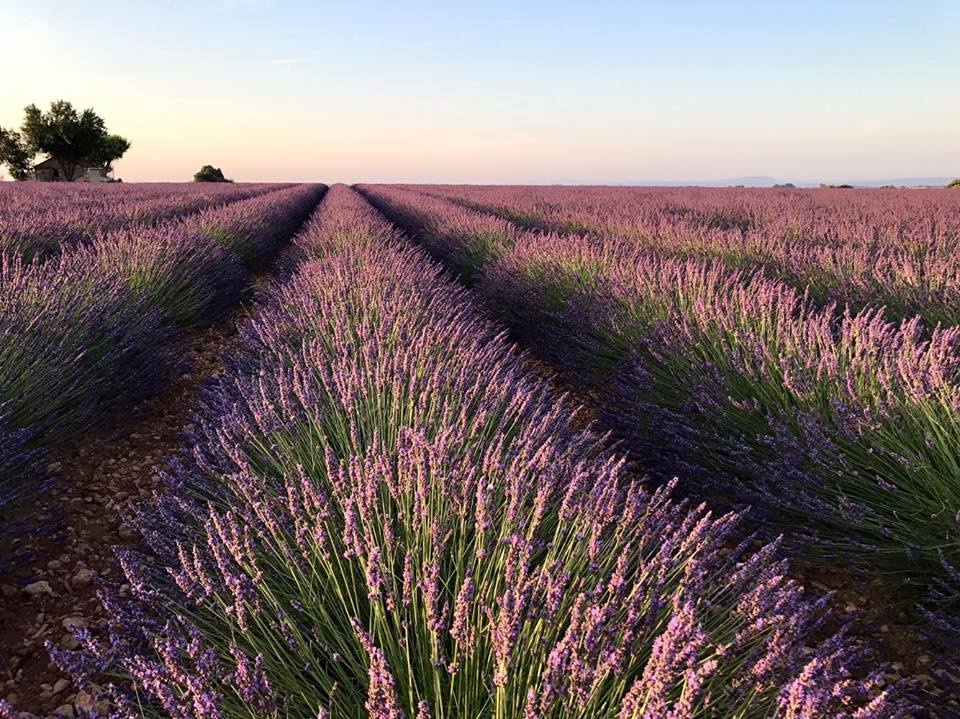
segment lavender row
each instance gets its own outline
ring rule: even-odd
[[[926,190],[771,190],[668,188],[621,188],[424,186],[414,189],[462,202],[481,211],[492,211],[523,226],[550,232],[591,234],[606,238],[620,238],[680,258],[718,259],[730,268],[750,271],[760,268],[800,289],[807,289],[821,303],[835,301],[860,307],[884,305],[888,316],[900,319],[920,315],[928,325],[960,325],[960,197],[957,192]]]
[[[204,209],[211,209],[278,190],[286,186],[261,184],[216,186],[191,184],[171,184],[88,186],[54,187],[41,183],[18,183],[0,186],[0,254],[17,255],[24,260],[47,259],[68,248],[90,244],[105,233],[136,225],[148,225],[177,219]]]
[[[210,320],[234,304],[250,280],[250,270],[276,249],[277,243],[291,236],[320,198],[322,187],[297,186],[203,213],[187,221],[113,232],[109,241],[82,248],[40,265],[26,265],[5,257],[0,266],[0,511],[6,520],[14,503],[43,489],[42,450],[76,436],[119,405],[134,402],[155,390],[179,363],[170,343],[179,330],[189,325]]]
[[[370,186],[363,191],[382,209],[415,232],[432,252],[478,281],[478,290],[514,331],[578,383],[595,385],[607,420],[660,478],[683,477],[689,490],[736,504],[747,503],[759,510],[771,534],[786,531],[803,555],[863,567],[903,583],[909,598],[925,597],[941,622],[957,626],[960,604],[960,472],[956,454],[960,443],[960,329],[937,329],[928,336],[918,318],[893,325],[876,309],[855,314],[819,307],[787,285],[757,273],[733,272],[716,262],[662,257],[631,242],[524,232],[500,219],[446,201],[393,188]]]
[[[245,183],[241,184],[193,183],[146,183],[128,184],[44,183],[23,182],[0,184],[0,218],[17,214],[27,216],[38,216],[47,212],[68,212],[72,210],[94,210],[98,208],[117,214],[125,210],[132,216],[163,209],[163,204],[182,205],[198,202],[210,203],[235,197],[243,197],[252,192],[263,192],[292,186],[288,183]]]
[[[113,619],[105,637],[83,632],[84,652],[53,652],[80,682],[112,675],[129,678],[133,687],[110,686],[115,716],[230,717],[551,717],[603,719],[653,717],[888,717],[900,711],[876,673],[856,674],[861,652],[821,624],[823,604],[804,599],[770,546],[754,553],[731,542],[739,519],[670,499],[668,488],[652,493],[632,478],[590,431],[575,430],[571,408],[530,372],[493,325],[479,318],[471,299],[355,193],[337,185],[296,241],[304,258],[298,270],[242,330],[242,351],[208,395],[189,444],[194,450],[164,477],[169,490],[136,518],[150,552],[120,554],[130,592],[103,594]]]

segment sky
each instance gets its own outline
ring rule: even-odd
[[[221,167],[227,176],[243,181],[578,182],[690,181],[766,174],[787,181],[843,181],[925,176],[960,176],[960,3],[956,0],[624,1],[433,0],[306,2],[287,0],[0,0],[0,127],[19,127],[25,105],[63,99],[94,109],[133,146],[115,170],[126,181],[187,180],[205,163]]]

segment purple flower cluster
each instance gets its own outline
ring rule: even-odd
[[[832,303],[824,304],[759,270],[733,270],[717,260],[677,256],[627,238],[515,231],[511,239],[489,254],[477,288],[487,302],[539,354],[566,372],[571,382],[590,386],[600,399],[604,418],[663,481],[682,476],[691,492],[759,509],[771,535],[786,530],[802,551],[828,561],[837,559],[906,580],[910,600],[926,594],[933,604],[956,617],[960,601],[956,567],[960,566],[960,485],[956,458],[960,435],[960,327],[925,327],[919,316],[890,323],[883,310],[869,307],[856,312]],[[501,219],[434,196],[394,187],[369,186],[363,191],[392,217],[414,231],[431,252],[453,263],[449,247],[461,247],[476,233],[481,247],[493,233],[508,238]]]
[[[289,237],[318,201],[322,189],[315,186],[294,186],[245,200],[180,221],[127,228],[105,235],[93,244],[68,250],[42,264],[25,264],[17,258],[4,257],[0,269],[0,457],[0,505],[5,511],[15,498],[41,489],[37,450],[77,435],[115,406],[137,400],[154,390],[178,364],[170,342],[183,325],[212,320],[232,303],[251,280],[244,261],[259,258],[273,250],[284,235]]]
[[[65,249],[93,242],[103,233],[137,225],[147,225],[184,217],[204,209],[211,209],[281,189],[284,185],[253,184],[237,185],[180,184],[94,185],[53,185],[42,183],[3,183],[0,187],[0,254],[17,255],[25,260],[46,259]]]
[[[103,595],[113,619],[107,637],[87,636],[85,653],[53,652],[81,681],[100,672],[132,677],[134,688],[112,687],[117,717],[158,711],[173,717],[284,716],[425,718],[445,716],[638,718],[643,717],[888,717],[899,712],[878,671],[856,674],[861,652],[822,624],[823,602],[810,602],[787,576],[773,544],[757,551],[735,541],[740,518],[671,499],[671,487],[649,491],[578,417],[478,313],[473,300],[353,191],[336,185],[296,240],[301,263],[241,330],[242,349],[205,400],[186,459],[171,463],[162,494],[135,519],[151,551],[120,555],[131,596]]]

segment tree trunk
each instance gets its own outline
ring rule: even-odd
[[[71,182],[76,181],[74,176],[77,168],[77,162],[70,162],[61,160],[59,162],[66,181]]]

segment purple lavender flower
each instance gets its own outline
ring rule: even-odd
[[[821,706],[834,715],[890,716],[897,704],[846,672],[862,658],[843,634],[833,636],[820,625],[823,609],[788,578],[773,544],[758,552],[738,540],[740,515],[713,516],[706,508],[671,498],[671,486],[653,491],[628,472],[628,466],[506,341],[501,328],[481,316],[471,295],[457,286],[356,193],[337,185],[295,240],[301,259],[241,330],[241,350],[208,393],[196,422],[189,456],[171,464],[163,479],[167,489],[134,519],[151,551],[123,557],[132,597],[104,596],[112,620],[105,637],[92,637],[86,648],[98,668],[132,678],[138,699],[151,711],[185,717],[250,715],[418,717],[441,716],[554,716],[613,719],[646,702],[677,718],[707,706],[719,716],[774,717],[800,684],[829,698]],[[133,700],[117,688],[115,705]]]

